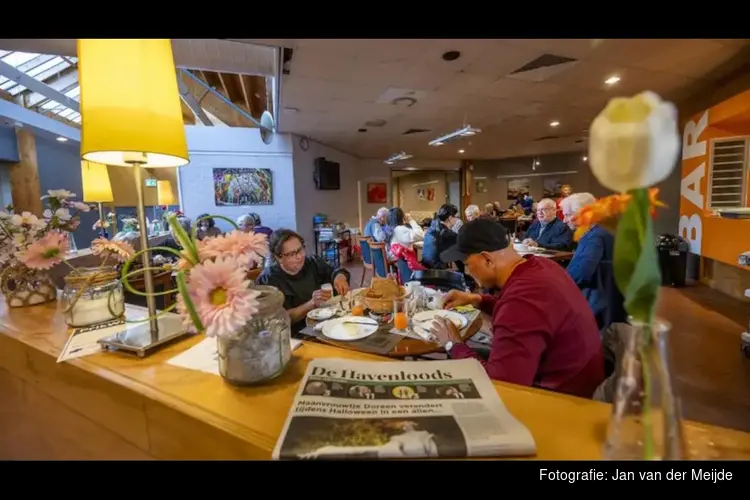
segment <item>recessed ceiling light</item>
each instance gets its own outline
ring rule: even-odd
[[[611,76],[605,80],[605,84],[610,85],[614,85],[620,81],[620,77],[616,75],[613,75]]]
[[[587,156],[584,156],[582,157],[583,161],[587,161]]]
[[[539,161],[535,161],[535,166],[537,166],[541,165],[541,162]]]
[[[465,153],[465,150],[464,149],[460,149],[459,148],[458,153],[461,154]]]
[[[56,140],[59,142],[67,142],[68,140],[67,138],[63,137],[59,136],[61,137],[57,137]]]
[[[558,121],[553,121],[549,123],[551,127],[556,127],[560,125],[560,122]]]

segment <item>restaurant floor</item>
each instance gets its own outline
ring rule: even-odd
[[[682,289],[664,288],[658,310],[658,315],[672,324],[669,342],[670,346],[673,380],[682,403],[684,416],[688,419],[750,432],[750,360],[743,356],[740,349],[740,334],[746,330],[750,316],[750,307],[746,304],[700,284],[691,284]],[[352,283],[356,286],[360,283],[362,268],[360,263],[352,263],[346,266],[352,274]]]

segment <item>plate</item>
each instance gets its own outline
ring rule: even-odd
[[[449,320],[460,330],[468,325],[468,321],[466,317],[454,311],[438,310],[429,310],[427,311],[423,311],[416,314],[412,318],[415,323],[422,323],[422,327],[428,329],[435,317],[443,317]]]
[[[529,251],[529,247],[527,245],[520,243],[514,243],[514,245],[513,246],[515,251],[520,252],[525,252]]]
[[[378,325],[374,320],[359,316],[348,316],[338,319],[327,321],[322,328],[322,334],[333,340],[346,341],[360,340],[373,334],[378,330]]]
[[[308,312],[307,317],[313,320],[317,321],[321,321],[326,320],[332,318],[335,314],[335,309],[329,307],[320,308],[314,309]]]

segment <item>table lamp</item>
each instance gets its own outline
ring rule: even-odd
[[[159,180],[157,183],[157,206],[154,207],[154,220],[158,222],[158,206],[164,206],[166,212],[166,208],[170,205],[174,204],[175,202],[171,187],[171,182],[167,180]],[[158,227],[162,227],[160,223]],[[167,228],[163,228],[166,230]]]
[[[137,216],[140,227],[140,249],[149,248],[145,218],[143,168],[178,167],[189,163],[185,132],[170,39],[78,39],[78,61],[82,123],[81,144],[82,159],[109,165],[133,168],[137,200]],[[149,253],[142,253],[143,274],[149,318],[143,322],[128,324],[133,326],[117,334],[98,341],[106,348],[133,353],[143,357],[154,349],[183,336],[186,332],[178,315],[170,314],[157,314]]]
[[[83,201],[89,203],[97,203],[99,211],[100,228],[102,236],[106,237],[106,230],[104,226],[105,221],[102,203],[108,203],[114,201],[110,180],[106,165],[83,160],[81,164],[83,195]]]

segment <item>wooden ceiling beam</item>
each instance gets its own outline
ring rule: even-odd
[[[208,91],[190,78],[186,78],[182,81],[188,86],[188,91],[195,96],[203,96],[197,99],[202,107],[228,126],[239,127],[249,127],[254,128],[256,125],[233,109],[211,92]],[[200,78],[209,85],[212,86],[210,72],[203,72],[199,70],[191,72],[197,76],[204,75],[209,79]]]
[[[252,108],[250,103],[249,94],[247,88],[248,86],[246,82],[246,77],[243,75],[237,75],[239,80],[241,89],[243,96],[244,102],[247,109],[251,114],[251,115],[256,116],[252,112]]]

